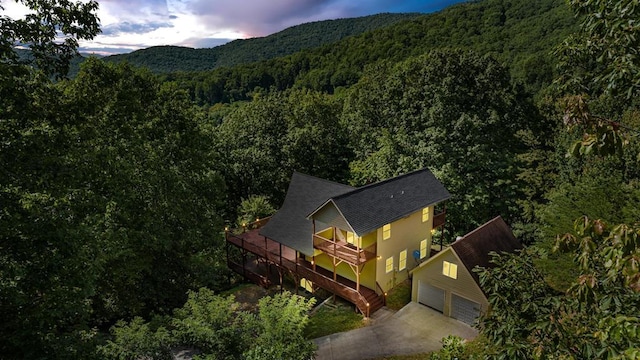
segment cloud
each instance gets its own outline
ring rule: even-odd
[[[233,28],[249,36],[263,36],[280,31],[288,27],[302,23],[314,21],[341,18],[355,17],[385,12],[431,12],[439,10],[451,4],[464,1],[465,0],[434,0],[430,1],[420,0],[372,0],[364,1],[342,0],[217,0],[194,0],[191,6],[192,14],[197,17],[202,24],[209,28]]]
[[[183,41],[178,45],[185,46],[195,48],[210,48],[222,45],[236,39],[222,38],[191,38]]]
[[[336,0],[241,0],[243,4],[239,7],[238,0],[195,0],[192,6],[193,14],[201,19],[199,20],[208,27],[227,28],[234,28],[250,36],[263,36],[300,23],[336,17],[342,10],[331,6]]]
[[[123,21],[125,22],[115,24],[111,24],[107,25],[102,28],[102,35],[107,36],[112,36],[124,34],[138,34],[147,33],[164,27],[169,28],[173,27],[172,23],[166,22],[152,22],[132,23],[127,21]]]

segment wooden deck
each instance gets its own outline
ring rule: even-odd
[[[377,295],[375,291],[361,285],[358,292],[354,282],[341,276],[337,275],[335,281],[333,272],[319,267],[314,267],[311,263],[300,257],[296,251],[258,234],[259,228],[239,234],[234,234],[226,231],[226,239],[228,246],[232,245],[241,250],[242,258],[237,260],[228,255],[227,260],[228,266],[233,270],[251,280],[263,286],[268,286],[274,282],[268,278],[269,265],[275,265],[279,271],[281,280],[283,272],[288,272],[293,275],[297,282],[302,278],[309,280],[315,285],[324,289],[351,302],[367,317],[385,304],[382,297]],[[265,262],[265,266],[260,266],[259,261]],[[258,261],[249,255],[258,256]]]

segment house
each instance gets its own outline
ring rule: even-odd
[[[498,216],[458,240],[442,251],[422,263],[411,271],[412,277],[412,301],[426,305],[449,316],[469,324],[473,324],[479,315],[487,311],[488,307],[488,300],[480,286],[478,274],[472,271],[476,266],[485,267],[491,267],[489,252],[512,252],[523,247],[514,236],[509,227],[502,218]]]
[[[429,170],[423,169],[357,188],[298,173],[293,174],[283,205],[264,225],[264,219],[257,228],[240,233],[226,232],[228,263],[230,268],[266,286],[274,282],[269,276],[275,272],[280,283],[284,274],[289,273],[307,289],[323,288],[354,303],[367,316],[383,305],[387,292],[397,284],[408,278],[410,270],[429,257],[434,230],[445,225],[445,213],[443,202],[451,196],[444,187]]]

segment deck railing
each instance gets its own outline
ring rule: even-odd
[[[231,228],[227,226],[224,231],[230,234],[241,234],[247,231],[260,228],[267,224],[268,222],[271,218],[271,216],[269,216],[264,218],[260,218],[253,222],[242,224],[241,225],[237,227]]]
[[[333,280],[333,279],[313,270],[310,264],[305,261],[293,261],[282,256],[281,253],[275,253],[267,249],[266,241],[264,247],[245,240],[242,236],[236,235],[231,232],[226,232],[226,237],[228,242],[235,245],[269,261],[273,264],[309,280],[315,284],[355,304],[362,313],[368,317],[370,314],[370,305],[366,298],[357,290],[339,282]],[[257,282],[262,283],[268,280],[260,276],[237,264],[231,262],[230,266],[233,270]]]
[[[359,249],[345,242],[329,239],[319,235],[315,234],[313,236],[313,244],[314,248],[321,250],[327,255],[339,258],[349,263],[356,265],[360,265],[376,257],[377,247],[375,243],[365,248],[361,248]]]
[[[436,228],[444,225],[445,223],[446,215],[446,211],[442,211],[441,213],[434,215],[433,224],[433,229],[437,229]]]
[[[383,290],[379,283],[376,280],[376,288],[377,292],[380,292],[381,297],[382,295],[383,305],[387,306],[386,305],[387,293]]]

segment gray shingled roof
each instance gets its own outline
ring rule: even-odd
[[[423,208],[450,198],[450,194],[442,184],[427,168],[358,188],[352,191],[336,196],[331,199],[338,208],[357,235],[361,236]],[[328,201],[308,215],[310,217],[328,203]]]
[[[478,274],[472,271],[476,266],[485,267],[492,267],[489,254],[491,251],[499,253],[506,252],[513,252],[518,249],[522,249],[522,244],[515,237],[509,227],[500,216],[495,218],[467,234],[461,239],[454,242],[451,246],[465,266],[480,286]]]
[[[264,227],[259,230],[260,234],[296,250],[308,255],[313,254],[313,244],[312,240],[313,228],[312,222],[306,216],[330,198],[353,190],[353,187],[295,172],[292,177],[283,205]]]

